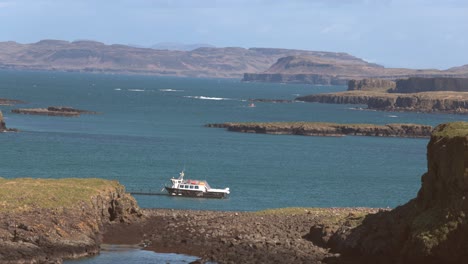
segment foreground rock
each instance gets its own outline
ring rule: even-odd
[[[332,226],[348,221],[359,223],[366,214],[379,212],[379,209],[355,208],[287,208],[257,212],[232,212],[177,210],[166,209],[146,210],[147,220],[139,225],[116,225],[104,235],[104,243],[140,243],[148,249],[158,252],[182,253],[201,257],[200,263],[207,261],[214,261],[218,263],[319,263],[325,259],[334,257],[335,253],[329,253],[328,250],[312,243],[307,235],[311,225],[319,224]]]
[[[343,136],[347,135],[362,136],[375,136],[398,137],[430,137],[432,129],[432,126],[413,124],[391,124],[383,125],[361,124],[343,124],[329,123],[307,122],[274,122],[272,123],[234,123],[212,124],[205,125],[208,127],[225,128],[229,131],[248,133],[275,134],[300,135],[309,136]]]
[[[338,104],[360,104],[367,105],[368,109],[387,111],[403,111],[426,112],[436,112],[447,113],[468,114],[468,92],[427,92],[403,94],[401,93],[392,93],[369,91],[347,91],[342,92],[323,94],[316,94],[299,97],[296,100],[307,102],[312,102]]]
[[[43,108],[32,108],[12,109],[11,111],[12,113],[23,114],[39,115],[58,116],[73,117],[77,117],[81,115],[82,114],[97,114],[97,112],[90,111],[72,108],[71,107],[55,106],[49,106],[51,107]]]
[[[468,122],[458,122],[440,125],[436,127],[427,148],[428,170],[422,177],[422,186],[416,198],[401,206],[389,212],[381,212],[374,215],[368,215],[360,225],[354,226],[344,225],[320,239],[320,235],[315,237],[315,243],[322,243],[343,255],[338,260],[345,263],[350,260],[365,263],[468,263],[468,196]],[[313,226],[309,235],[313,236],[320,232],[320,226]]]
[[[131,223],[141,218],[141,214],[134,198],[124,192],[124,187],[116,182],[98,179],[63,179],[57,180],[20,178],[22,179],[0,179],[0,263],[59,263],[64,259],[76,258],[93,255],[99,253],[99,247],[104,226],[114,223]]]

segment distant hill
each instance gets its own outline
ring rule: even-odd
[[[102,43],[93,41],[77,41],[71,42],[59,40],[43,40],[36,43],[28,44],[21,44],[14,42],[0,42],[0,68],[9,69],[30,69],[91,72],[128,73],[200,77],[212,77],[241,78],[245,72],[262,72],[266,70],[280,58],[288,56],[319,56],[325,59],[341,58],[345,61],[363,61],[348,54],[341,53],[265,48],[252,48],[248,49],[235,47],[218,48],[202,47],[191,51],[159,50],[148,48],[142,48],[123,45],[106,45]]]
[[[186,44],[170,42],[162,42],[151,46],[150,48],[154,49],[163,50],[173,50],[186,51],[190,51],[194,50],[198,48],[204,48],[206,47],[211,48],[215,48],[215,46],[210,44],[196,43],[198,44]]]
[[[389,69],[379,65],[367,62],[361,59],[345,53],[268,48],[251,48],[227,47],[223,48],[207,47],[200,47],[193,50],[169,50],[169,45],[165,44],[167,49],[144,48],[117,44],[109,45],[94,41],[83,40],[71,42],[60,40],[43,40],[36,43],[28,44],[22,44],[12,41],[0,42],[0,68],[7,69],[23,69],[92,72],[125,73],[178,76],[201,77],[240,78],[244,75],[244,80],[251,81],[296,82],[322,84],[343,84],[349,79],[355,79],[372,77],[377,78],[396,78],[410,76],[443,76],[447,77],[456,76],[468,76],[468,65],[449,69],[445,71],[431,70]],[[186,46],[178,48],[191,49]]]
[[[348,59],[348,55],[338,53],[336,57],[325,57],[314,55],[309,55],[289,56],[281,58],[267,70],[263,72],[251,73],[244,74],[244,81],[275,82],[289,82],[304,83],[327,84],[346,84],[347,80],[370,78],[395,79],[413,77],[468,77],[468,65],[451,68],[447,70],[427,69],[420,70],[399,68],[388,68],[359,59]]]

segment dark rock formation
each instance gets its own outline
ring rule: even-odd
[[[97,112],[90,111],[72,108],[70,107],[54,106],[50,106],[52,107],[44,108],[35,108],[25,109],[27,108],[19,109],[12,109],[11,111],[12,113],[23,114],[40,115],[57,116],[76,117],[81,115],[82,114],[97,114]]]
[[[3,117],[3,114],[0,110],[0,132],[18,132],[18,130],[13,128],[7,128]]]
[[[396,87],[389,92],[397,93],[415,93],[433,91],[449,91],[468,92],[468,78],[419,78],[414,77],[406,79],[400,79],[396,81]]]
[[[412,124],[392,124],[382,125],[360,124],[341,124],[327,123],[305,122],[278,122],[274,123],[237,123],[209,124],[205,126],[209,127],[222,128],[227,128],[228,131],[250,133],[273,134],[304,135],[302,136],[343,136],[347,135],[364,136],[408,137],[429,137],[432,130],[432,126]]]
[[[316,235],[318,226],[314,226],[311,230],[310,236],[315,235],[318,240],[342,254],[341,260],[346,263],[350,260],[361,263],[468,263],[468,180],[468,122],[458,122],[440,125],[435,128],[427,148],[428,170],[422,177],[422,186],[416,198],[401,206],[389,212],[381,212],[374,215],[368,215],[361,224],[354,227],[350,225],[344,225],[326,236]]]
[[[394,81],[381,79],[364,79],[360,80],[350,80],[348,83],[348,91],[358,90],[369,91],[387,91],[387,90],[395,88],[396,84]]]
[[[140,219],[142,215],[134,199],[124,191],[124,187],[115,182],[96,179],[62,179],[58,180],[30,179],[14,179],[10,180],[0,179],[0,193],[2,198],[0,205],[0,263],[61,263],[62,259],[69,259],[93,255],[98,253],[104,226],[116,223],[131,223]]]
[[[324,103],[343,104],[363,104],[367,105],[369,109],[388,111],[404,111],[427,112],[439,112],[464,114],[468,114],[468,94],[453,92],[430,92],[407,94],[388,93],[364,91],[351,91],[325,94],[316,94],[299,97],[295,99],[299,101]]]

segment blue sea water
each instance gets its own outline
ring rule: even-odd
[[[400,113],[352,110],[357,106],[308,103],[257,103],[255,108],[248,107],[248,98],[269,98],[292,99],[299,95],[346,90],[345,86],[321,86],[260,83],[243,83],[238,80],[224,79],[205,79],[48,72],[0,71],[0,97],[24,100],[27,104],[14,106],[1,106],[7,126],[21,129],[21,133],[5,133],[1,135],[2,155],[0,162],[0,176],[5,178],[24,177],[44,178],[95,177],[118,180],[130,190],[160,190],[162,185],[184,168],[187,178],[208,180],[212,187],[231,187],[231,198],[224,200],[197,199],[163,196],[136,196],[140,206],[147,208],[170,208],[250,211],[269,208],[299,206],[322,207],[364,206],[369,207],[395,207],[415,196],[420,185],[420,177],[426,170],[426,139],[366,137],[313,137],[233,133],[220,129],[203,127],[208,123],[236,121],[319,121],[349,123],[415,123],[435,125],[439,123],[458,120],[467,120],[467,116],[442,114]],[[67,106],[100,112],[98,115],[83,115],[77,118],[22,115],[10,113],[13,107],[43,107],[47,106]]]
[[[37,178],[96,177],[118,180],[130,190],[148,190],[159,191],[165,182],[184,168],[188,178],[208,180],[212,187],[231,187],[231,198],[223,200],[197,199],[163,196],[135,196],[141,206],[147,208],[167,208],[252,211],[270,208],[299,206],[314,207],[342,207],[346,206],[393,207],[404,203],[415,196],[420,185],[420,177],[426,170],[426,139],[359,137],[313,137],[233,133],[203,126],[208,123],[236,121],[320,121],[346,123],[414,123],[434,125],[445,122],[460,120],[468,121],[466,116],[441,114],[399,113],[355,110],[356,105],[334,105],[310,103],[257,103],[255,108],[248,107],[248,98],[292,99],[299,95],[346,90],[345,86],[321,86],[260,83],[243,83],[237,80],[223,79],[204,79],[48,72],[0,71],[0,97],[23,100],[27,104],[14,106],[1,106],[7,126],[20,129],[21,133],[5,133],[0,135],[2,154],[0,161],[0,178],[29,177]],[[110,263],[130,257],[134,263],[163,262],[169,257],[171,263],[189,261],[192,257],[159,254],[138,250],[108,251],[96,258],[83,260],[76,263]],[[44,107],[48,106],[67,106],[101,112],[97,115],[83,115],[77,118],[20,115],[9,112],[14,107]]]

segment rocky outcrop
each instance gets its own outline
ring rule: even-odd
[[[248,133],[275,134],[300,135],[307,136],[343,136],[347,135],[364,136],[406,137],[429,137],[432,130],[432,126],[412,124],[392,124],[382,125],[360,124],[341,124],[327,123],[305,122],[277,122],[273,123],[238,123],[208,124],[206,127],[225,128],[229,131]]]
[[[8,131],[7,130],[6,125],[4,121],[3,114],[0,110],[0,132]]]
[[[97,112],[90,111],[72,108],[71,107],[55,106],[49,106],[51,107],[43,108],[32,108],[12,109],[11,111],[12,113],[23,114],[39,115],[58,116],[73,117],[77,117],[81,115],[82,114],[97,114]]]
[[[76,258],[98,254],[104,227],[116,223],[131,223],[140,219],[142,215],[133,197],[126,193],[123,186],[116,182],[97,179],[62,179],[58,180],[44,179],[0,179],[0,193],[2,198],[0,202],[0,263],[59,263],[64,259]]]
[[[363,79],[361,80],[350,80],[348,83],[348,91],[360,90],[365,91],[386,91],[390,89],[394,89],[396,87],[396,83],[394,81],[381,79]]]
[[[318,85],[344,85],[347,83],[347,79],[343,79],[338,77],[329,75],[311,74],[293,74],[271,73],[261,73],[257,74],[253,73],[244,73],[242,81],[249,82],[264,82],[287,83],[300,83]]]
[[[0,110],[0,132],[16,132],[19,130],[12,128],[7,128],[3,117],[3,114]]]
[[[342,253],[341,259],[345,262],[351,259],[360,263],[468,263],[468,199],[468,122],[457,122],[440,125],[435,128],[427,148],[428,171],[422,177],[422,186],[416,198],[403,205],[388,212],[381,212],[374,215],[368,215],[361,224],[356,226],[344,225],[333,232],[333,235],[323,236],[327,241],[318,239],[336,251]],[[316,234],[318,230],[316,226],[311,229],[311,233]]]
[[[433,91],[449,91],[468,92],[468,78],[418,78],[414,77],[412,78],[404,79],[400,79],[396,81],[396,87],[389,92],[402,93],[413,93]]]
[[[365,91],[350,91],[325,94],[316,94],[304,96],[295,99],[299,101],[324,103],[343,104],[362,104],[367,105],[368,109],[372,109],[386,111],[404,111],[427,112],[439,112],[464,114],[468,114],[468,93],[446,92],[426,92],[407,94],[388,93]]]

